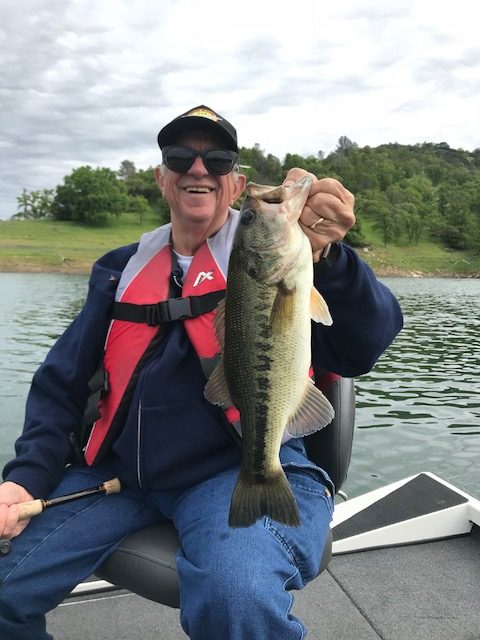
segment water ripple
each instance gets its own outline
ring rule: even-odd
[[[467,280],[398,278],[384,281],[398,296],[405,316],[405,328],[369,374],[356,380],[357,402],[356,430],[351,464],[345,490],[354,495],[423,470],[432,471],[479,497],[480,477],[480,396],[480,319],[479,314],[480,280]],[[13,439],[21,431],[25,401],[32,375],[52,344],[80,308],[87,291],[86,277],[36,274],[0,274],[0,355],[2,366],[0,373],[0,400],[2,423],[0,434],[0,464],[13,454]]]
[[[23,425],[24,407],[28,390],[33,374],[53,343],[62,332],[82,305],[87,291],[87,279],[83,276],[64,276],[56,274],[20,274],[0,273],[0,361],[2,365],[0,372],[0,406],[2,421],[0,432],[0,468],[13,453],[13,441],[21,431]]]
[[[405,317],[405,328],[371,372],[356,381],[357,399],[357,416],[353,455],[346,488],[352,495],[423,470],[433,471],[478,496],[480,483],[479,459],[480,453],[480,320],[479,316],[480,280],[423,279],[385,279],[400,301]]]

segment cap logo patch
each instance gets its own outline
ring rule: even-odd
[[[184,115],[183,117],[195,116],[207,118],[215,122],[222,120],[214,112],[208,109],[203,108],[199,108],[191,111]]]

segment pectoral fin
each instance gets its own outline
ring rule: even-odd
[[[225,336],[225,299],[222,299],[217,305],[215,318],[213,323],[220,349],[223,353],[224,348]]]
[[[328,425],[333,419],[335,414],[332,405],[318,388],[314,384],[309,378],[306,387],[303,401],[295,413],[290,419],[286,427],[289,434],[293,437],[300,437],[308,435],[317,431]]]
[[[220,359],[207,382],[204,391],[204,395],[207,400],[213,404],[221,406],[223,409],[233,405],[225,376],[223,358]]]
[[[333,324],[333,321],[331,316],[326,302],[322,296],[314,286],[311,290],[310,303],[311,317],[316,323],[320,322],[325,325],[329,326]]]
[[[270,318],[270,323],[273,335],[279,332],[290,324],[292,320],[294,312],[294,293],[285,290],[281,288],[279,288],[272,307]]]

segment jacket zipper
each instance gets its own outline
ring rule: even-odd
[[[140,457],[141,459],[141,414],[142,404],[141,398],[138,405],[137,416],[137,451],[136,455],[137,469],[137,481],[140,489],[143,490]]]

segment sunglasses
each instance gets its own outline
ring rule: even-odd
[[[167,168],[176,173],[187,173],[198,156],[201,158],[208,172],[214,175],[226,175],[232,170],[236,163],[238,158],[237,154],[233,151],[225,149],[212,149],[201,151],[182,146],[174,145],[164,147],[162,150],[163,161]]]

